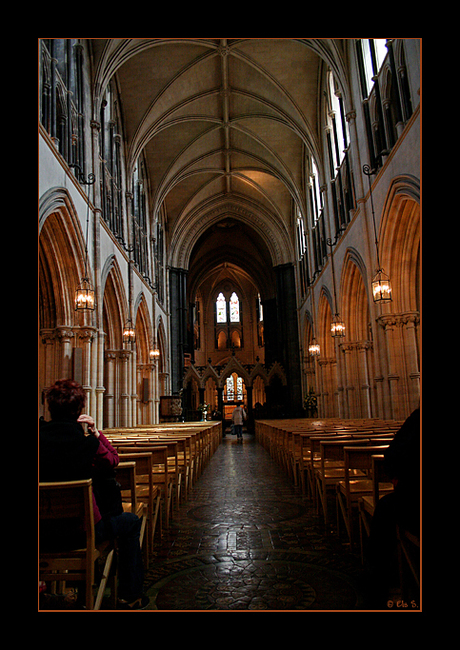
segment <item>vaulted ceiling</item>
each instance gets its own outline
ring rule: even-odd
[[[91,39],[95,76],[96,114],[107,83],[115,76],[121,100],[128,173],[142,152],[145,159],[149,181],[149,204],[153,216],[164,203],[167,216],[167,229],[173,265],[187,267],[195,245],[209,227],[223,219],[235,218],[252,228],[266,243],[274,264],[292,261],[294,236],[293,203],[303,212],[306,204],[305,181],[305,155],[310,151],[320,160],[321,142],[319,113],[321,69],[324,63],[343,76],[343,45],[340,39]]]

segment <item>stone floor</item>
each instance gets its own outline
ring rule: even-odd
[[[151,600],[150,609],[169,611],[244,610],[299,611],[305,610],[326,611],[365,610],[360,587],[362,572],[358,555],[350,553],[339,541],[336,535],[325,535],[322,524],[311,504],[282,472],[269,455],[251,436],[245,434],[242,444],[233,436],[225,437],[188,498],[176,514],[169,530],[164,532],[161,544],[157,546],[146,574],[146,591]]]

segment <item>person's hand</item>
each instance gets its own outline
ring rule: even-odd
[[[81,414],[78,419],[77,421],[82,424],[86,424],[87,426],[87,430],[89,434],[94,435],[98,438],[99,437],[99,433],[96,428],[94,419],[90,416],[86,414]]]

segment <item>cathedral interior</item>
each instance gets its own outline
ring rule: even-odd
[[[57,378],[75,376],[85,387],[90,412],[103,427],[156,423],[178,407],[187,419],[199,418],[201,406],[224,415],[226,404],[242,398],[247,408],[271,417],[303,415],[308,394],[315,394],[319,417],[369,417],[404,418],[418,405],[420,389],[420,39],[244,39],[40,39],[39,210],[39,337],[40,359],[39,394]],[[75,292],[85,278],[93,292],[92,309],[75,309]],[[373,290],[374,280],[389,277],[391,292]]]
[[[421,353],[421,39],[411,38],[67,38],[38,38],[39,144],[39,275],[38,400],[40,421],[51,419],[45,392],[59,379],[72,379],[84,388],[85,411],[119,451],[130,435],[196,440],[181,485],[178,472],[171,497],[163,495],[160,513],[160,547],[150,528],[146,574],[151,609],[357,609],[363,602],[356,578],[357,557],[346,554],[334,527],[334,499],[320,502],[300,445],[318,429],[333,435],[392,435],[420,407]],[[244,436],[251,446],[232,445],[232,414],[239,403],[245,409]],[[209,472],[195,484],[209,462]],[[418,591],[408,602],[418,604]]]

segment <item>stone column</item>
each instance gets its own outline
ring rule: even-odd
[[[118,356],[120,367],[120,396],[119,394],[120,403],[119,426],[122,427],[129,427],[129,412],[130,408],[129,399],[130,398],[129,391],[129,359],[131,355],[131,352],[125,350],[118,352]]]
[[[403,330],[404,350],[406,362],[406,369],[408,376],[408,393],[409,411],[411,412],[418,406],[420,399],[420,381],[418,327],[420,319],[418,312],[411,312],[402,315]]]
[[[106,351],[105,355],[106,369],[106,389],[104,401],[105,401],[105,422],[104,426],[107,428],[113,428],[115,425],[115,370],[117,355],[115,351]]]
[[[171,375],[172,383],[171,387],[173,394],[178,394],[182,387],[184,367],[184,354],[187,342],[187,332],[186,321],[187,315],[186,292],[186,279],[187,271],[183,269],[170,268],[170,282],[171,334]]]

